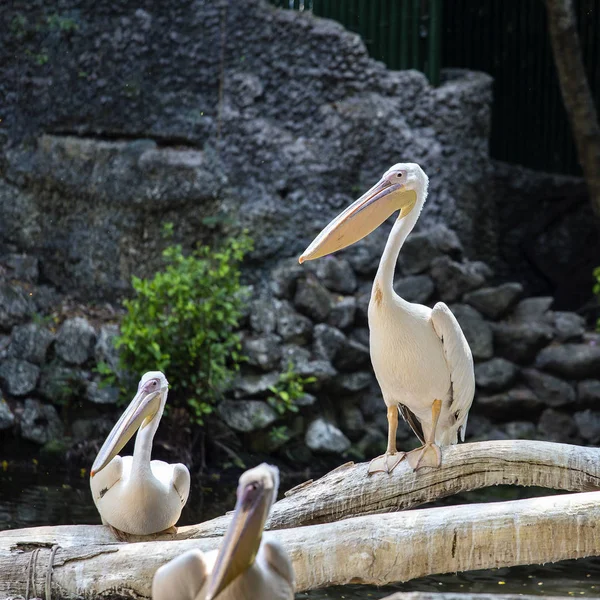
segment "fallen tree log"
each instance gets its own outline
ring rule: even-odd
[[[539,441],[519,440],[504,440],[464,444],[443,448],[443,463],[440,469],[423,469],[415,473],[406,462],[401,463],[391,475],[381,473],[367,477],[368,463],[352,464],[338,468],[317,481],[299,486],[274,505],[266,528],[271,530],[332,522],[351,517],[407,509],[458,493],[501,484],[544,487],[550,489],[581,492],[600,489],[600,449]],[[0,549],[9,547],[17,542],[67,546],[82,544],[113,544],[116,540],[107,528],[97,525],[41,527],[0,532]],[[226,515],[197,525],[182,527],[174,534],[130,538],[132,541],[196,539],[223,535],[230,521],[231,516]]]
[[[545,563],[600,554],[600,492],[589,492],[504,502],[444,507],[350,518],[338,522],[283,530],[274,533],[289,552],[296,574],[298,591],[351,583],[385,584],[434,574],[517,565]],[[161,541],[48,548],[20,545],[0,549],[0,597],[38,593],[47,600],[51,597],[106,598],[149,598],[153,574],[160,565],[192,547],[208,550],[218,546],[220,537],[195,540]]]

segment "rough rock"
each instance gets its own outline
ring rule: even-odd
[[[512,314],[512,319],[519,321],[530,321],[541,320],[549,310],[554,300],[552,297],[532,297],[521,300],[517,305]]]
[[[538,352],[553,339],[553,329],[548,325],[534,321],[514,322],[516,323],[502,322],[492,324],[495,351],[497,355],[507,358],[519,364],[529,364],[534,360]]]
[[[337,372],[328,360],[318,360],[315,360],[297,363],[295,369],[298,374],[303,377],[314,377],[318,385],[320,385],[328,382],[337,375]]]
[[[581,381],[577,384],[578,403],[582,405],[593,405],[600,406],[600,380],[592,379]]]
[[[361,437],[365,429],[365,422],[362,413],[358,407],[346,403],[342,406],[341,411],[340,418],[342,429],[351,439],[355,440]]]
[[[306,317],[297,313],[292,306],[287,300],[278,301],[277,308],[277,332],[285,342],[305,343],[310,339],[313,325],[311,321]]]
[[[508,388],[515,382],[518,372],[517,367],[509,361],[502,358],[493,358],[493,359],[480,363],[475,366],[475,375],[476,385],[481,389],[492,392],[497,392]]]
[[[109,366],[112,371],[116,373],[120,372],[119,357],[119,351],[115,346],[116,339],[119,334],[119,326],[115,324],[106,324],[101,326],[94,350],[94,356],[97,363],[104,363]]]
[[[357,284],[357,280],[353,270],[350,264],[347,260],[338,258],[334,256],[326,256],[317,261],[316,274],[324,286],[331,291],[346,294],[352,293],[356,290]]]
[[[12,427],[15,421],[15,417],[7,403],[2,397],[0,393],[0,430],[8,429]]]
[[[14,326],[24,321],[27,316],[33,312],[33,305],[30,298],[22,287],[6,282],[0,281],[0,330],[8,331]]]
[[[504,428],[509,439],[536,439],[536,427],[533,422],[525,421],[514,421],[506,424]]]
[[[0,378],[4,383],[6,392],[14,396],[23,396],[28,394],[35,389],[40,372],[39,367],[23,360],[11,358],[0,364]]]
[[[358,342],[351,339],[347,339],[338,352],[333,361],[333,366],[341,371],[350,372],[363,368],[370,363],[370,357],[369,348]]]
[[[482,286],[493,275],[490,269],[485,263],[479,262],[470,262],[468,261],[460,263],[453,260],[447,256],[443,256],[435,259],[432,263],[431,270],[431,274],[441,298],[445,302],[453,302],[458,300],[466,293]]]
[[[305,271],[295,258],[287,260],[281,261],[271,272],[269,280],[269,284],[270,288],[276,297],[291,300],[295,293],[297,280],[305,274]]]
[[[476,361],[481,360],[486,360],[492,358],[494,351],[492,330],[489,323],[483,319],[480,313],[470,306],[465,304],[458,304],[450,306],[450,308],[460,325],[470,347],[473,357]]]
[[[296,293],[294,297],[294,304],[298,309],[316,322],[322,322],[326,320],[330,313],[334,303],[331,295],[321,283],[313,277],[308,277],[298,281],[297,286]]]
[[[368,321],[368,309],[370,301],[372,290],[372,284],[368,283],[360,286],[356,296],[357,302],[357,315],[360,320],[365,323],[369,322]]]
[[[351,327],[354,323],[357,306],[357,302],[354,296],[348,296],[335,299],[327,321],[328,324],[341,330],[345,330]]]
[[[98,417],[94,418],[86,418],[76,419],[71,426],[71,434],[74,441],[86,441],[105,438],[111,430],[114,424],[110,419],[103,417]]]
[[[260,334],[271,334],[276,331],[277,323],[277,309],[279,305],[270,297],[254,299],[250,304],[250,324],[253,330]]]
[[[8,269],[8,278],[31,283],[37,283],[39,275],[39,262],[37,258],[33,256],[21,254],[8,254],[0,260]]]
[[[364,346],[368,348],[370,347],[370,333],[369,329],[365,327],[366,328],[354,328],[350,335],[350,338]]]
[[[559,312],[553,312],[551,316],[551,322],[554,327],[557,341],[562,342],[574,342],[581,341],[582,337],[585,332],[585,319],[576,313],[568,312]]]
[[[40,403],[39,401],[31,399],[26,399],[24,410],[20,419],[20,428],[22,437],[38,444],[43,445],[52,440],[62,438],[64,429],[62,422],[54,406]]]
[[[66,362],[70,364],[81,365],[93,356],[96,339],[96,334],[94,329],[90,323],[84,318],[80,317],[74,317],[64,321],[58,332],[55,345],[55,350],[57,355]]]
[[[8,357],[8,351],[11,341],[11,336],[7,335],[0,334],[0,361],[1,361]]]
[[[299,407],[304,407],[313,406],[317,402],[317,398],[313,395],[308,393],[304,393],[301,397],[295,399],[294,404]]]
[[[387,436],[379,430],[378,426],[371,425],[367,425],[363,437],[356,443],[355,449],[365,457],[377,456],[385,451],[387,442]]]
[[[600,443],[600,411],[587,409],[587,410],[574,413],[574,419],[580,435],[591,444],[595,446]]]
[[[394,287],[397,294],[406,301],[415,303],[424,304],[431,298],[435,288],[433,281],[428,275],[416,275],[405,277],[398,279],[394,282]]]
[[[540,439],[555,442],[572,443],[578,441],[576,437],[578,432],[576,424],[572,416],[556,410],[552,408],[548,408],[541,414],[538,424],[538,430]]]
[[[279,373],[267,373],[269,374],[259,375],[247,374],[239,376],[235,381],[233,385],[235,394],[238,397],[249,396],[258,396],[269,392],[269,388],[277,384],[279,380]]]
[[[367,371],[356,371],[351,373],[343,373],[337,376],[335,380],[335,387],[345,392],[355,393],[363,390],[369,387],[373,381],[374,377],[372,373]]]
[[[242,346],[242,351],[247,357],[249,364],[260,368],[265,371],[269,371],[276,368],[280,362],[282,353],[281,346],[281,337],[272,334],[257,338],[244,338]]]
[[[88,383],[86,393],[87,400],[95,404],[116,404],[119,398],[120,392],[117,387],[109,385],[104,385],[98,380],[93,380]]]
[[[519,283],[506,283],[496,287],[487,287],[465,294],[463,301],[472,306],[485,316],[496,321],[510,311],[523,293],[523,286]]]
[[[62,297],[54,287],[47,285],[38,285],[33,289],[31,299],[33,301],[34,309],[36,312],[42,315],[47,315],[51,313],[53,309],[59,305]]]
[[[310,351],[306,348],[293,344],[286,344],[282,348],[281,370],[285,372],[290,364],[295,367],[302,363],[310,362],[311,355]]]
[[[576,395],[575,390],[572,385],[563,380],[539,371],[535,369],[524,369],[521,374],[526,383],[540,400],[550,407],[559,407],[575,403],[576,399]]]
[[[54,334],[47,329],[34,323],[30,323],[13,328],[12,339],[8,354],[12,357],[24,360],[39,365],[45,361],[48,348],[54,339]]]
[[[548,347],[541,351],[536,360],[536,366],[540,369],[568,379],[586,379],[596,377],[600,372],[600,347],[583,344],[564,344],[564,345]]]
[[[234,430],[240,432],[252,432],[266,427],[273,423],[277,418],[277,414],[269,405],[264,402],[256,400],[225,400],[219,404],[218,411],[219,414],[226,424]]]
[[[347,338],[342,332],[335,328],[325,324],[319,324],[315,326],[313,333],[313,351],[316,357],[329,361],[333,361],[342,347],[345,345]]]
[[[405,242],[399,257],[399,262],[403,273],[410,275],[418,274],[427,270],[434,259],[442,254],[450,254],[455,258],[460,258],[463,251],[462,245],[455,232],[449,229],[444,225],[440,224],[422,231],[412,233]]]
[[[308,426],[305,437],[305,443],[312,451],[318,452],[342,454],[348,450],[351,444],[350,440],[334,425],[324,418],[321,417],[316,419]]]
[[[51,362],[42,367],[38,388],[39,393],[45,398],[56,404],[65,404],[70,400],[76,400],[85,397],[87,382],[87,378],[85,372],[75,368],[65,367],[57,362]]]
[[[372,384],[368,390],[361,392],[360,397],[360,407],[363,414],[367,417],[371,417],[380,412],[386,413],[386,408],[380,388],[377,384]]]
[[[475,404],[480,411],[493,418],[504,421],[510,420],[515,416],[522,417],[526,415],[534,415],[544,407],[544,403],[528,388],[517,386],[505,392],[490,396],[476,394],[475,400]]]

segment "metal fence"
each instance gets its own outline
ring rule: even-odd
[[[494,101],[492,112],[491,154],[495,158],[546,171],[580,174],[575,148],[560,92],[550,46],[544,1],[537,0],[271,0],[277,6],[299,10],[310,10],[316,15],[337,20],[350,30],[361,34],[371,56],[386,63],[392,69],[415,68],[425,73],[434,85],[438,85],[441,67],[459,67],[485,71],[494,77]],[[600,89],[600,0],[575,0],[579,21],[579,31],[589,80],[596,98]]]

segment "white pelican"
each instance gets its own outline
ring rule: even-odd
[[[198,550],[190,550],[159,568],[153,577],[152,600],[290,600],[294,598],[295,577],[291,563],[284,549],[275,540],[261,541],[264,525],[277,494],[279,479],[277,468],[264,463],[243,473],[239,480],[235,512],[220,549],[204,554]]]
[[[172,529],[178,520],[189,495],[190,473],[184,464],[170,464],[157,460],[151,461],[152,442],[164,410],[168,392],[168,381],[162,372],[147,372],[141,379],[135,397],[112,430],[100,450],[92,467],[90,481],[94,501],[104,524],[110,526],[119,539],[127,539],[123,534],[147,535]],[[138,429],[133,456],[122,457],[117,454]]]
[[[425,306],[407,302],[397,295],[393,288],[394,270],[401,247],[416,223],[427,196],[428,178],[419,165],[412,163],[399,163],[388,169],[379,182],[328,224],[301,256],[299,262],[315,259],[342,249],[365,237],[396,211],[400,211],[386,244],[373,285],[368,312],[372,364],[387,407],[388,428],[388,444],[386,453],[370,462],[369,472],[391,472],[407,455],[396,450],[396,436],[399,411],[422,442],[422,447],[408,453],[408,461],[414,469],[424,466],[439,466],[441,462],[440,446],[458,443],[458,435],[463,439],[475,387],[472,354],[458,322],[445,304],[439,301],[432,309]]]

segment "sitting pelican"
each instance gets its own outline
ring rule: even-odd
[[[220,549],[204,554],[196,549],[188,551],[158,569],[153,579],[152,600],[294,600],[295,577],[291,563],[284,549],[275,540],[261,541],[264,525],[277,494],[279,479],[278,469],[264,463],[240,475],[235,512]]]
[[[432,308],[408,302],[397,295],[393,288],[394,270],[401,247],[416,223],[427,196],[428,178],[419,165],[412,163],[399,163],[388,169],[379,182],[328,224],[299,258],[299,262],[315,259],[342,249],[358,241],[373,231],[395,212],[400,211],[387,241],[373,285],[368,311],[371,361],[387,407],[388,433],[387,452],[370,463],[369,474],[381,471],[390,473],[407,455],[396,451],[396,435],[399,411],[424,445],[408,454],[409,463],[415,470],[422,466],[439,466],[441,462],[440,446],[457,443],[459,434],[463,442],[468,415],[475,389],[472,354],[458,322],[446,305],[440,301]]]
[[[126,539],[126,534],[147,535],[173,529],[189,496],[190,473],[184,464],[170,464],[157,460],[151,461],[152,442],[164,410],[168,392],[168,381],[162,372],[148,372],[141,378],[136,395],[108,436],[97,456],[90,473],[90,483],[94,502],[101,516],[103,524],[109,525],[119,539]],[[133,456],[122,457],[117,454],[138,429]]]

